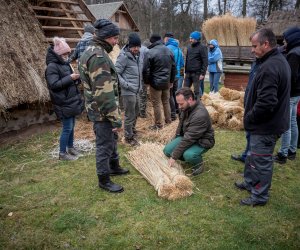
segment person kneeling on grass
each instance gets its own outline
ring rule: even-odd
[[[200,100],[196,100],[193,92],[189,87],[184,87],[176,92],[176,100],[180,109],[179,122],[176,132],[176,137],[166,145],[163,151],[166,156],[171,158],[169,160],[169,165],[171,168],[176,160],[183,160],[193,165],[193,175],[199,175],[202,171],[202,164],[203,166],[202,154],[213,147],[215,143],[214,132],[209,114],[207,110]]]

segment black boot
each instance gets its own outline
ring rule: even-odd
[[[99,187],[107,191],[115,193],[119,193],[124,191],[123,187],[117,184],[113,183],[110,179],[109,175],[108,174],[106,175],[98,175],[99,185]]]
[[[130,172],[129,171],[129,170],[125,168],[122,168],[119,164],[119,160],[117,159],[115,160],[111,160],[110,163],[110,175],[113,176],[120,175],[124,175]]]

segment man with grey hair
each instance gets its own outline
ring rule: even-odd
[[[273,169],[273,159],[272,157],[277,139],[289,128],[289,100],[291,72],[290,68],[285,58],[277,49],[276,38],[271,29],[263,28],[254,33],[250,38],[252,45],[252,52],[256,57],[256,63],[258,67],[249,90],[245,103],[244,124],[245,130],[250,133],[250,148],[249,153],[246,159],[244,171],[244,181],[235,183],[236,187],[242,190],[246,190],[251,193],[250,197],[240,201],[240,205],[255,206],[259,205],[262,206],[266,204],[269,198],[269,190],[271,185]]]

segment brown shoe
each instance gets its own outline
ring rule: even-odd
[[[125,138],[125,142],[131,146],[134,147],[134,146],[138,146],[141,144],[133,137],[131,138]]]

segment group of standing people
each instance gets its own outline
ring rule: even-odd
[[[222,54],[216,40],[209,41],[209,51],[201,43],[201,33],[197,31],[191,33],[190,38],[191,45],[187,49],[185,64],[183,62],[183,55],[178,42],[171,33],[167,33],[164,40],[157,34],[151,35],[148,48],[142,46],[141,40],[136,33],[129,34],[127,44],[123,47],[115,65],[111,61],[108,54],[118,42],[120,29],[108,19],[98,19],[94,25],[94,34],[80,56],[78,64],[80,75],[73,72],[69,62],[70,48],[62,38],[54,38],[54,44],[48,48],[46,78],[55,112],[62,121],[63,127],[60,139],[60,149],[59,158],[63,160],[75,160],[79,153],[73,146],[75,117],[82,112],[83,102],[78,88],[79,80],[83,82],[85,106],[89,120],[95,123],[93,127],[96,137],[96,169],[99,187],[110,192],[123,192],[123,187],[113,182],[109,176],[127,174],[130,170],[120,167],[117,147],[118,133],[123,128],[119,103],[120,86],[125,110],[124,128],[125,141],[131,145],[137,145],[135,127],[140,105],[140,92],[145,90],[145,85],[149,84],[150,95],[153,106],[155,123],[150,129],[160,129],[163,125],[160,102],[163,106],[165,125],[173,121],[176,116],[176,109],[180,110],[179,121],[175,137],[164,149],[164,153],[170,158],[169,163],[170,168],[179,159],[192,163],[194,176],[201,172],[202,154],[214,146],[214,133],[208,112],[200,100],[203,91],[203,81],[208,66],[210,75],[211,91],[218,91],[217,83],[222,71]],[[272,177],[273,161],[272,156],[277,139],[284,133],[295,135],[293,119],[296,105],[299,100],[299,61],[300,55],[299,48],[300,29],[296,28],[287,31],[284,35],[286,41],[287,59],[277,50],[276,37],[270,29],[262,29],[251,35],[252,51],[256,57],[250,76],[245,102],[244,126],[247,132],[249,149],[246,160],[244,174],[244,181],[235,183],[236,188],[251,192],[250,198],[241,200],[241,205],[265,205],[268,200]],[[179,85],[184,67],[185,74],[184,87]],[[297,155],[291,145],[287,150],[288,155]],[[189,88],[194,84],[194,92]]]

